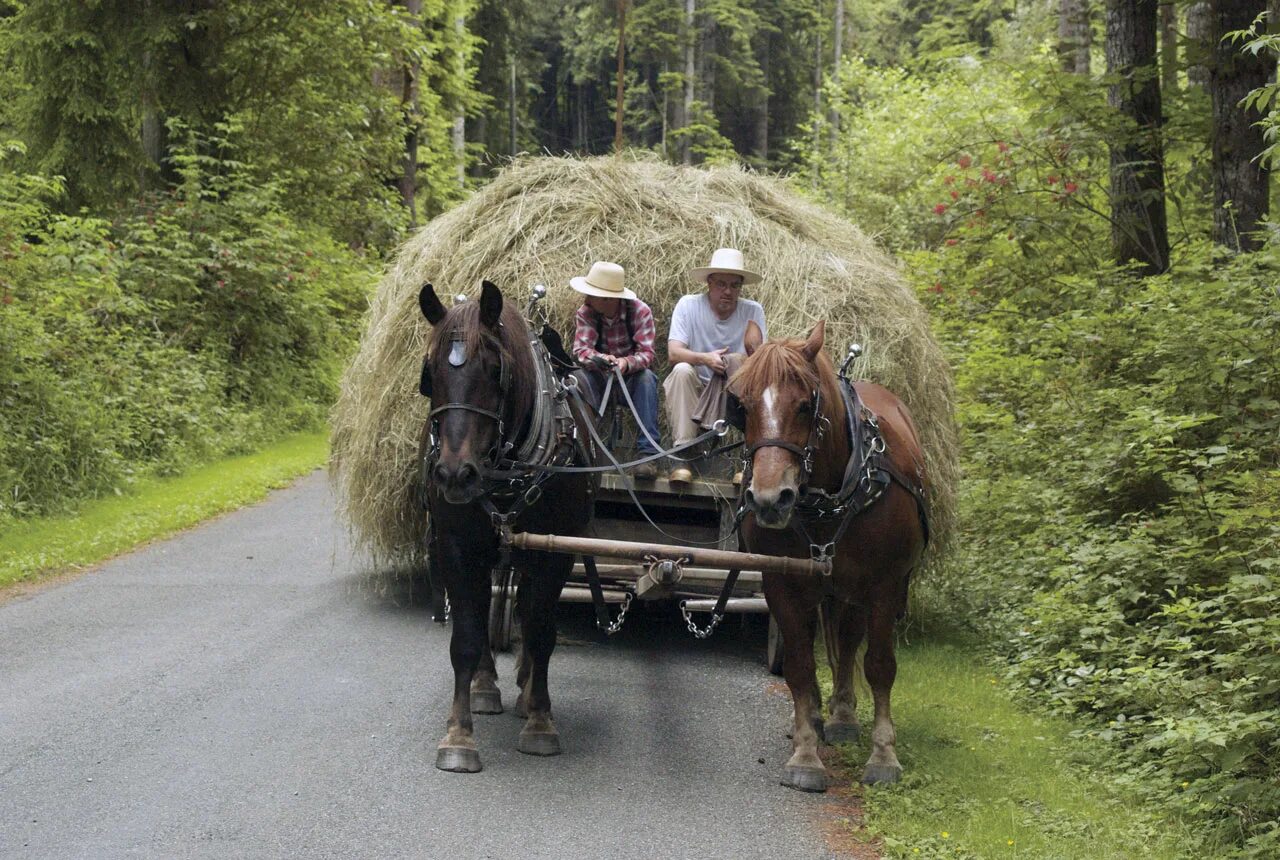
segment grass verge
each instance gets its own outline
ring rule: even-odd
[[[168,536],[213,516],[262,499],[267,493],[326,463],[328,455],[328,431],[294,434],[259,452],[217,461],[172,478],[141,478],[127,494],[88,502],[77,514],[36,519],[20,523],[0,535],[0,599],[17,586],[33,584],[57,574],[96,564],[148,541]]]
[[[951,641],[921,641],[898,649],[899,667],[893,698],[898,753],[906,773],[897,786],[862,789],[867,838],[877,837],[887,858],[1050,858],[1058,860],[1204,857],[1203,846],[1179,820],[1133,803],[1110,779],[1101,753],[1072,738],[1073,725],[1064,719],[1026,712],[1017,706],[975,647]],[[866,738],[837,749],[857,776],[870,751]],[[870,727],[869,693],[860,693],[859,714],[868,735]]]

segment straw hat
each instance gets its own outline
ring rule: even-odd
[[[763,280],[759,274],[745,269],[743,255],[740,250],[729,248],[720,248],[715,251],[708,266],[690,269],[689,274],[695,281],[705,283],[709,275],[715,273],[724,273],[742,276],[744,284],[752,284]]]
[[[624,287],[624,268],[613,262],[598,261],[593,263],[586,277],[575,277],[570,279],[570,286],[575,290],[586,295],[604,298],[637,299],[634,292]]]

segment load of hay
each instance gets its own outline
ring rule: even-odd
[[[415,563],[426,521],[415,497],[415,460],[429,404],[416,390],[429,329],[416,303],[421,284],[431,281],[440,295],[477,294],[481,279],[489,279],[523,307],[532,284],[547,284],[554,323],[570,343],[572,315],[581,299],[566,283],[599,259],[624,265],[628,286],[653,307],[658,328],[659,376],[665,373],[665,335],[671,311],[679,297],[704,288],[689,281],[687,269],[704,264],[717,247],[738,247],[765,279],[742,294],[763,303],[772,338],[804,336],[818,319],[826,319],[827,350],[838,365],[851,340],[866,347],[853,375],[882,383],[902,396],[915,417],[928,458],[935,546],[944,544],[954,512],[958,468],[950,370],[931,333],[926,314],[890,258],[854,225],[802,198],[784,181],[734,167],[688,168],[628,156],[587,159],[532,157],[517,161],[462,205],[432,221],[406,243],[373,298],[359,351],[345,375],[333,417],[331,471],[340,503],[357,545],[371,553],[379,569]]]

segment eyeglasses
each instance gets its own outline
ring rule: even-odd
[[[743,286],[742,282],[729,283],[710,281],[708,282],[709,288],[725,291],[730,291],[737,292],[741,290]]]

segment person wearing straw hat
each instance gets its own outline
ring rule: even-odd
[[[762,304],[740,297],[743,286],[760,282],[762,276],[745,268],[744,256],[739,249],[721,248],[714,252],[708,265],[691,269],[688,274],[696,282],[706,285],[707,291],[682,297],[673,311],[669,333],[668,355],[673,367],[664,384],[667,410],[675,448],[692,441],[702,429],[723,416],[723,392],[728,377],[743,357],[749,322],[756,322],[762,340],[767,332]],[[681,467],[671,471],[669,481],[679,484],[692,482],[691,470]]]
[[[575,316],[575,332],[572,353],[582,367],[577,373],[580,381],[585,381],[598,407],[603,399],[608,377],[616,368],[620,370],[635,407],[642,429],[638,435],[637,448],[640,458],[657,453],[655,446],[659,439],[656,375],[649,369],[654,359],[655,324],[651,308],[624,285],[625,272],[622,266],[612,262],[596,261],[585,276],[571,278],[570,286],[585,297]],[[633,473],[637,478],[651,480],[657,476],[657,468],[653,461],[636,466]]]

